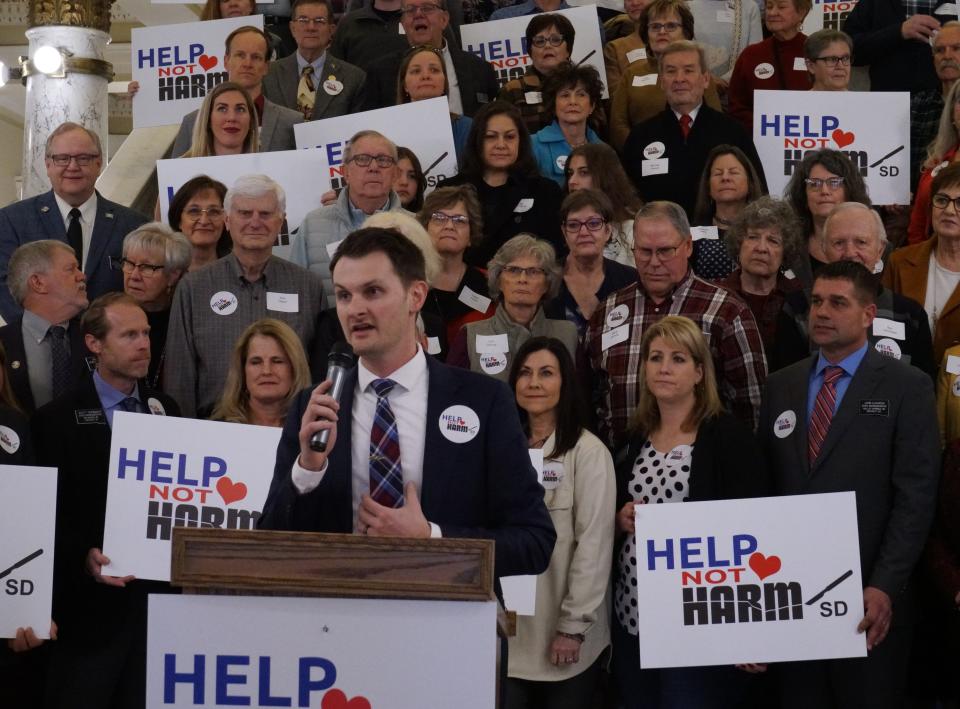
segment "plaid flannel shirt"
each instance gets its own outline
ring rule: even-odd
[[[911,169],[910,180],[911,190],[915,191],[917,186],[922,166],[926,158],[927,147],[936,135],[944,104],[941,88],[917,92],[911,95],[910,108],[910,131]]]
[[[621,441],[631,416],[639,401],[639,374],[642,365],[640,343],[645,328],[668,315],[682,315],[700,324],[714,361],[720,397],[731,412],[752,428],[756,428],[763,386],[767,372],[763,347],[756,321],[746,304],[723,288],[704,281],[689,271],[664,301],[658,304],[648,297],[639,282],[610,295],[598,308],[589,322],[583,344],[583,350],[593,374],[592,390],[600,435],[612,447]],[[629,335],[625,341],[603,349],[603,334],[613,329],[608,323],[608,314],[621,304],[630,309],[626,319],[614,324],[629,327]]]

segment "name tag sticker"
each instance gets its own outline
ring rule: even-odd
[[[955,397],[960,397],[960,377],[953,382],[952,388],[952,392]]]
[[[331,260],[335,256],[336,252],[343,240],[343,239],[337,241],[326,244],[326,249],[329,257]]]
[[[792,410],[786,410],[778,416],[774,423],[773,430],[776,437],[782,439],[787,438],[795,429],[797,420],[796,413]]]
[[[734,11],[730,9],[726,9],[722,10],[717,10],[717,23],[733,23],[735,18],[734,17]]]
[[[796,275],[793,271],[792,269],[787,269],[783,271],[783,273],[784,277],[791,280],[796,279]]]
[[[427,337],[427,353],[431,355],[436,355],[440,353],[441,349],[440,342],[438,337]]]
[[[885,417],[889,415],[889,400],[860,400],[860,415],[881,416]]]
[[[674,462],[679,462],[688,459],[692,456],[692,446],[685,444],[680,444],[671,450],[668,456],[668,460]]]
[[[694,241],[703,239],[710,240],[715,240],[719,239],[719,234],[717,226],[699,226],[695,227],[691,227],[691,234]]]
[[[527,104],[538,104],[542,103],[542,92],[536,91],[528,91],[524,93],[524,99]]]
[[[637,61],[644,60],[647,58],[646,51],[644,47],[642,47],[626,53],[626,58],[629,64],[631,64]]]
[[[883,318],[876,317],[873,322],[873,335],[880,337],[891,337],[900,340],[905,340],[905,323]]]
[[[491,304],[490,298],[477,293],[465,285],[458,295],[458,300],[479,312],[485,313]]]
[[[533,207],[534,203],[534,198],[521,198],[517,204],[514,210],[515,213],[524,213],[528,211]]]
[[[105,413],[102,409],[79,409],[75,411],[75,420],[78,425],[95,424],[107,424]]]
[[[629,339],[629,324],[624,324],[603,332],[601,340],[601,350],[605,351],[613,346]]]
[[[538,482],[542,484],[543,482],[543,469],[544,465],[543,450],[542,448],[530,448],[528,451],[530,459],[536,473]]]
[[[295,313],[299,312],[299,294],[295,293],[277,293],[268,291],[266,295],[266,306],[268,310],[283,312]]]
[[[960,356],[949,355],[947,359],[946,368],[946,372],[952,374],[960,374]]]
[[[647,160],[643,160],[641,163],[641,172],[643,177],[656,175],[667,174],[669,170],[669,166],[668,164],[669,158],[659,158],[661,159]]]
[[[807,71],[807,67],[805,59],[802,57],[796,57],[794,61],[794,67],[793,65],[794,70],[799,71]]]
[[[500,334],[491,336],[481,335],[476,335],[476,349],[478,353],[489,353],[496,354],[509,352],[509,348],[508,339],[506,334]]]
[[[470,408],[463,405],[454,405],[444,410],[441,414],[439,420],[439,428],[444,437],[454,443],[466,443],[476,437],[479,431],[479,416]]]
[[[658,74],[654,73],[653,74],[649,74],[634,76],[632,80],[632,86],[634,87],[653,86],[657,84]]]

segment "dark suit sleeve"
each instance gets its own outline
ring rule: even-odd
[[[911,367],[905,367],[895,374],[904,378],[891,453],[891,483],[893,490],[893,504],[888,517],[877,559],[865,584],[882,590],[895,599],[905,586],[924,546],[934,514],[940,467],[939,431],[935,413],[935,403],[932,383],[929,377]]]
[[[885,4],[888,0],[865,0],[856,4],[847,18],[842,29],[854,39],[854,64],[859,65],[869,65],[886,58],[903,44],[914,41],[904,39],[901,32],[902,19],[892,15],[889,22],[880,16],[883,9],[880,5]]]
[[[486,525],[482,528],[441,525],[443,537],[468,538],[486,538],[495,540],[495,572],[497,576],[539,574],[547,569],[557,536],[543,500],[543,488],[538,482],[531,462],[514,400],[507,387],[499,384],[491,389],[493,400],[486,412],[486,419],[480,422],[481,430],[485,430],[486,488]]]
[[[348,107],[348,113],[352,114],[364,111],[368,105],[368,83],[367,73],[362,70],[358,70],[358,75],[356,83],[356,89],[351,96]]]
[[[277,450],[275,468],[267,498],[257,525],[259,529],[279,530],[302,529],[293,525],[293,511],[299,494],[292,481],[291,470],[299,455],[300,450],[299,437],[300,423],[311,392],[309,388],[299,394],[288,411]]]
[[[758,497],[770,494],[771,486],[763,453],[760,444],[749,429],[732,416],[721,414],[717,432],[717,449],[718,487],[721,495],[727,499],[733,499]]]
[[[171,158],[180,158],[186,151],[190,149],[192,142],[192,123],[188,124],[187,117],[184,117],[174,142],[171,154]]]
[[[0,314],[6,322],[10,322],[20,316],[22,310],[15,302],[8,288],[8,264],[13,253],[20,244],[20,237],[11,218],[10,209],[2,209],[0,213]]]
[[[933,344],[928,320],[924,311],[920,308],[919,312],[913,313],[912,321],[916,324],[911,362],[912,365],[927,373],[934,382],[937,378],[938,368],[933,355]]]

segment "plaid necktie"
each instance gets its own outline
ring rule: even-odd
[[[69,213],[69,225],[67,231],[67,240],[69,245],[75,252],[78,264],[82,270],[83,264],[83,244],[82,227],[80,219],[81,215],[80,210],[76,208],[72,208]]]
[[[297,98],[298,104],[298,109],[303,115],[307,121],[311,116],[315,102],[316,88],[313,80],[314,68],[309,65],[303,68],[298,86]]]
[[[387,397],[397,383],[389,379],[375,379],[371,384],[377,395],[377,404],[371,432],[369,466],[370,488],[371,498],[379,504],[395,508],[403,505],[403,481],[397,423]]]
[[[680,127],[682,135],[685,141],[687,139],[691,130],[692,118],[687,114],[682,114],[680,118]]]
[[[830,426],[836,404],[836,390],[837,382],[844,372],[843,368],[836,366],[827,366],[824,371],[824,381],[817,395],[810,423],[808,442],[808,452],[811,465],[816,461]]]
[[[55,399],[68,391],[70,383],[70,354],[67,348],[66,339],[66,328],[54,325],[48,329],[48,335],[50,342],[53,394]]]

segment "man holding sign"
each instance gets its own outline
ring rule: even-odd
[[[783,706],[800,708],[833,706],[875,708],[902,706],[915,609],[910,575],[925,543],[934,510],[939,472],[939,442],[932,382],[922,371],[880,354],[869,346],[867,334],[876,317],[876,280],[863,265],[850,261],[841,261],[823,266],[814,281],[809,323],[812,341],[820,348],[816,355],[770,375],[761,410],[759,432],[779,495],[848,491],[856,492],[864,613],[858,632],[866,632],[868,658],[786,663],[780,667]]]
[[[177,405],[168,397],[141,384],[150,363],[149,326],[143,309],[127,294],[111,293],[95,299],[81,321],[87,347],[99,358],[96,371],[71,392],[38,409],[33,422],[38,462],[58,469],[53,615],[59,627],[59,640],[51,645],[51,662],[47,683],[48,707],[68,709],[82,704],[85,709],[134,708],[145,705],[145,642],[147,593],[164,590],[167,586],[134,581],[133,577],[117,578],[109,575],[109,560],[101,554],[113,415],[117,410],[159,415],[178,415]]]

